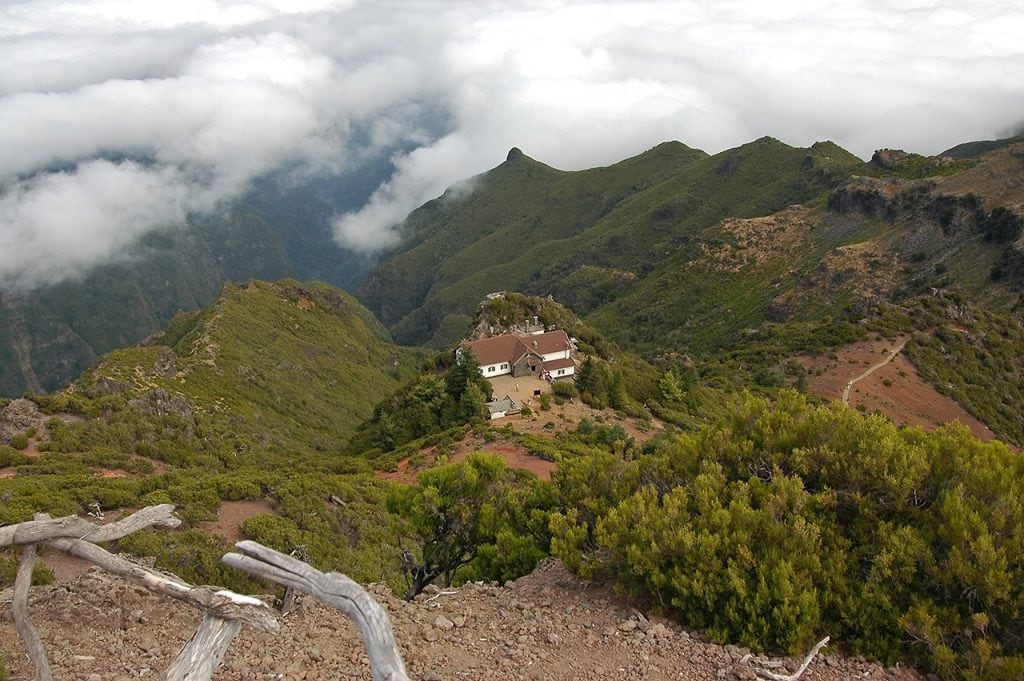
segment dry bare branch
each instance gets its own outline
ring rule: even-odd
[[[15,545],[32,544],[59,538],[85,539],[95,543],[110,541],[118,539],[150,526],[172,528],[180,525],[180,520],[173,515],[174,506],[169,503],[145,508],[119,521],[103,526],[92,523],[78,516],[68,516],[56,519],[47,517],[0,528],[0,547]]]
[[[225,620],[207,612],[191,638],[164,672],[158,677],[158,681],[204,681],[209,680],[219,666],[228,647],[242,627],[241,622]]]
[[[787,675],[778,674],[765,669],[755,667],[754,670],[758,677],[772,681],[797,681],[806,670],[816,655],[820,652],[821,648],[828,644],[830,637],[826,636],[814,646],[810,652],[805,658],[800,666],[793,674]]]
[[[111,572],[143,586],[150,590],[197,606],[223,619],[240,621],[265,631],[277,631],[279,627],[271,609],[260,600],[224,590],[216,591],[208,587],[192,586],[127,561],[89,542],[66,539],[53,539],[44,544],[69,552],[85,559]]]
[[[228,552],[222,559],[228,565],[308,594],[340,611],[352,620],[360,630],[370,661],[374,681],[409,681],[387,614],[381,606],[359,585],[344,575],[337,573],[323,573],[305,563],[251,541],[236,543],[236,547],[243,555]]]
[[[52,676],[46,654],[39,636],[28,617],[27,606],[28,593],[31,582],[33,568],[36,560],[36,545],[28,545],[22,549],[22,555],[15,581],[12,604],[12,612],[15,625],[25,644],[29,658],[33,666],[35,681],[52,681]]]

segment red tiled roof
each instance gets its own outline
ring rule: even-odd
[[[505,362],[512,363],[516,361],[528,352],[543,355],[566,350],[570,348],[568,336],[563,329],[535,335],[521,337],[510,334],[506,334],[464,343],[465,347],[472,349],[482,367]]]
[[[468,342],[463,344],[474,352],[479,364],[483,367],[504,362],[511,362],[520,357],[527,350],[522,345],[519,338],[510,334]]]
[[[548,354],[569,349],[569,338],[564,330],[556,330],[540,334],[523,337],[520,339],[529,348],[533,351],[539,354]]]
[[[543,367],[545,370],[550,371],[571,367],[575,367],[575,363],[573,359],[569,358],[564,358],[562,359],[556,359],[544,362]]]

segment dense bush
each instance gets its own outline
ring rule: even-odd
[[[0,589],[4,589],[13,585],[16,577],[20,560],[15,556],[7,556],[0,554]],[[31,584],[35,586],[52,584],[54,580],[54,576],[51,570],[41,562],[37,562],[33,567]]]
[[[548,551],[547,514],[555,498],[551,486],[536,480],[532,474],[507,468],[500,457],[476,452],[462,463],[432,468],[421,474],[415,486],[395,485],[387,497],[388,509],[399,517],[398,530],[403,552],[402,565],[408,580],[407,599],[411,599],[435,580],[443,577],[447,583],[469,579],[512,579],[530,571]]]
[[[631,461],[603,451],[563,463],[554,478],[568,509],[552,517],[552,550],[585,576],[610,575],[624,587],[652,596],[688,624],[706,630],[717,639],[797,653],[827,632],[856,652],[890,661],[898,658],[924,664],[948,678],[1018,679],[1024,671],[1024,565],[1024,458],[999,443],[981,443],[962,426],[946,426],[933,433],[898,428],[882,417],[863,417],[841,406],[812,407],[797,393],[783,392],[775,403],[748,396],[735,402],[720,421],[695,433],[664,438]]]

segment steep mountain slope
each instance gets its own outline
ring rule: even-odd
[[[696,238],[701,230],[729,216],[745,217],[769,214],[794,203],[815,200],[860,160],[830,143],[819,143],[809,149],[796,149],[768,137],[713,156],[670,142],[614,166],[578,172],[558,172],[513,150],[504,164],[470,181],[465,191],[451,193],[411,214],[405,227],[409,236],[402,246],[369,275],[359,294],[403,342],[426,342],[442,347],[460,336],[477,300],[490,291],[512,289],[539,294],[552,293],[583,307],[577,311],[585,313],[656,268],[667,254]]]
[[[364,257],[341,248],[334,242],[329,220],[334,213],[360,206],[390,169],[385,162],[370,162],[358,173],[330,181],[322,179],[299,184],[286,178],[262,178],[247,195],[216,215],[192,218],[188,224],[148,235],[117,262],[98,267],[82,278],[28,291],[0,290],[0,396],[54,390],[79,374],[110,349],[132,345],[157,332],[180,310],[194,310],[209,304],[225,282],[288,277],[313,278],[350,288],[372,263]]]
[[[252,282],[244,286],[226,285],[212,305],[204,311],[177,316],[166,333],[153,339],[147,346],[112,351],[65,392],[72,399],[80,395],[94,401],[107,397],[144,408],[155,401],[179,401],[192,412],[206,415],[211,429],[234,442],[247,442],[246,448],[316,452],[338,452],[355,427],[369,416],[374,406],[413,374],[423,354],[393,345],[385,328],[349,295],[326,284],[284,280],[278,283]]]
[[[713,387],[800,385],[800,366],[792,361],[801,353],[820,352],[868,334],[916,333],[905,350],[925,377],[1009,442],[1020,442],[1024,430],[1013,381],[1024,380],[1024,370],[1016,360],[1024,286],[1024,142],[966,145],[956,158],[923,156],[882,149],[865,164],[829,142],[798,150],[767,138],[711,157],[670,143],[614,166],[577,173],[558,172],[513,151],[503,165],[413,213],[406,224],[408,239],[369,276],[360,291],[398,337],[443,346],[466,334],[478,301],[488,292],[511,289],[554,298],[572,307],[586,322],[625,349],[675,364]],[[941,366],[951,355],[961,358],[962,376]]]

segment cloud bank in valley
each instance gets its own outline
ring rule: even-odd
[[[125,257],[143,233],[180,226],[190,214],[214,211],[242,194],[254,178],[282,168],[299,175],[349,172],[374,155],[393,154],[394,174],[360,210],[334,218],[339,244],[369,252],[395,243],[397,225],[410,210],[457,181],[498,164],[511,145],[557,167],[572,169],[611,163],[672,138],[713,153],[769,134],[797,146],[828,138],[864,157],[880,146],[934,153],[961,141],[995,137],[1010,132],[1024,116],[1024,47],[1024,9],[1001,2],[935,0],[759,3],[658,0],[647,2],[380,2],[337,0],[185,0],[176,3],[130,0],[23,0],[0,7],[0,239],[0,287],[31,287],[78,275],[98,263]]]

